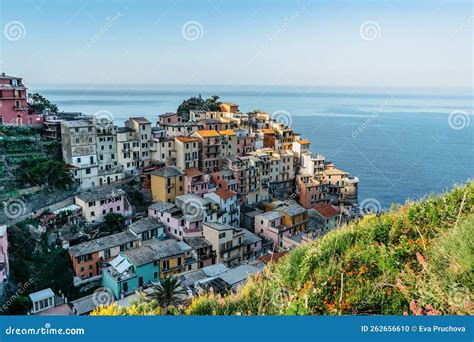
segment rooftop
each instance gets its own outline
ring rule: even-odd
[[[127,231],[122,232],[104,237],[86,242],[70,247],[69,251],[72,256],[76,257],[88,254],[97,252],[102,250],[129,243],[139,239],[131,232]]]
[[[166,258],[184,253],[182,249],[177,241],[172,239],[171,239],[161,241],[157,240],[148,240],[143,243],[150,247],[155,253],[158,259]]]
[[[297,204],[292,204],[294,205],[285,206],[278,208],[278,210],[292,217],[295,216],[302,214],[306,212],[306,209],[303,207]]]
[[[177,140],[184,143],[194,142],[198,141],[198,139],[193,137],[179,136],[175,138]]]
[[[143,117],[130,117],[129,120],[131,120],[135,121],[140,124],[150,124],[150,122],[147,118]]]
[[[227,130],[221,130],[217,132],[221,135],[234,136],[236,135],[234,131],[234,130],[229,129]]]
[[[134,266],[139,266],[144,265],[150,263],[159,259],[157,255],[153,249],[149,246],[142,246],[134,248],[133,248],[126,251],[124,253]]]
[[[155,218],[153,217],[145,217],[129,225],[128,229],[135,233],[135,234],[139,234],[156,228],[164,225]]]
[[[61,124],[69,128],[73,128],[88,127],[93,126],[93,125],[90,121],[84,120],[72,120],[68,121],[61,121]]]
[[[236,228],[232,226],[220,223],[212,222],[207,222],[202,224],[205,224],[203,225],[219,231],[228,230],[234,230],[237,232],[242,232],[243,229],[241,228]]]
[[[226,200],[237,195],[237,193],[224,188],[220,188],[213,192],[212,192],[224,200]]]
[[[199,237],[185,237],[184,240],[186,243],[194,249],[199,249],[212,246],[212,244],[203,237],[201,236],[197,236]]]
[[[264,217],[270,221],[276,220],[277,219],[283,217],[281,213],[280,212],[276,210],[271,210],[273,211],[266,212],[258,215]]]
[[[202,137],[218,137],[220,136],[218,132],[214,130],[200,130],[195,133]]]
[[[189,177],[192,177],[204,175],[205,174],[196,168],[189,168],[184,170],[185,175]]]
[[[54,297],[55,295],[51,288],[47,288],[40,291],[29,294],[29,296],[32,302],[35,302],[46,299],[47,298]]]
[[[166,177],[181,176],[183,175],[183,172],[178,168],[174,166],[167,166],[165,167],[155,171],[151,172],[151,175],[162,177]]]
[[[244,245],[247,245],[257,243],[263,240],[262,239],[262,238],[258,236],[246,229],[243,229],[244,233]]]
[[[87,191],[82,193],[78,195],[76,195],[76,198],[78,198],[83,201],[88,202],[96,201],[100,200],[109,199],[113,198],[117,196],[121,196],[126,194],[124,190],[112,188],[101,188],[103,189]]]
[[[322,204],[316,204],[314,207],[315,210],[323,217],[328,219],[333,217],[337,216],[338,212],[337,211],[332,205],[328,204],[320,203]]]
[[[159,201],[149,206],[149,209],[155,210],[159,212],[164,212],[172,208],[176,207],[175,204],[167,202],[161,201]]]

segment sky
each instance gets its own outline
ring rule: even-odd
[[[90,0],[16,0],[1,2],[0,13],[1,24],[0,69],[8,74],[23,77],[28,84],[186,84],[277,85],[399,87],[473,87],[473,10],[471,1],[386,0],[372,1],[332,1],[204,0],[200,1]]]

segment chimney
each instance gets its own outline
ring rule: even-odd
[[[5,76],[5,72],[2,72],[2,76],[4,77]]]

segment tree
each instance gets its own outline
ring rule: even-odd
[[[186,295],[186,291],[183,287],[180,280],[171,276],[164,279],[156,289],[155,298],[158,302],[161,307],[165,308],[171,305],[175,305],[179,304],[182,300],[184,295]]]
[[[123,231],[125,227],[124,222],[124,216],[119,213],[107,213],[104,217],[103,228],[105,229],[101,229],[101,230],[111,234]]]
[[[51,111],[53,113],[58,113],[58,109],[57,105],[52,103],[44,97],[38,93],[33,93],[35,94],[29,94],[28,97],[28,102],[29,108],[36,112],[41,113],[47,110]]]
[[[218,102],[219,96],[215,95],[210,98],[205,100],[200,95],[197,97],[192,97],[186,100],[179,106],[177,110],[177,114],[183,117],[185,121],[189,121],[189,114],[191,110],[220,111],[220,102]]]

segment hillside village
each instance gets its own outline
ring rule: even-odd
[[[207,100],[197,97],[183,102],[176,112],[158,115],[153,122],[148,117],[130,117],[119,127],[111,112],[101,111],[91,116],[80,113],[63,113],[48,102],[44,108],[33,108],[22,78],[1,74],[0,159],[3,182],[3,212],[0,218],[1,280],[11,283],[2,290],[4,296],[23,298],[4,306],[5,313],[18,306],[18,312],[37,314],[88,314],[98,306],[117,302],[125,307],[141,291],[152,297],[158,285],[177,278],[184,290],[183,298],[187,300],[209,291],[226,293],[234,291],[246,282],[249,276],[261,272],[269,262],[278,258],[294,248],[308,243],[360,216],[358,206],[358,179],[339,169],[324,156],[313,152],[309,141],[262,110],[243,114],[237,104],[219,101],[217,96]],[[35,178],[29,173],[25,182],[21,175],[30,158],[43,163],[49,180]],[[19,132],[24,133],[25,149],[11,152],[9,148],[18,140]],[[46,280],[45,271],[65,277],[64,281]],[[19,257],[41,255],[32,266]],[[30,268],[29,275],[14,274],[20,266]],[[22,239],[29,241],[25,247]]]

